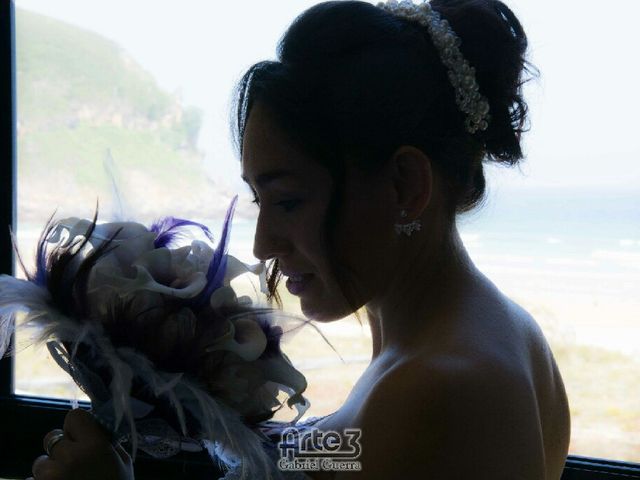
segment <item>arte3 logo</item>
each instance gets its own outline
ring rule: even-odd
[[[356,460],[360,457],[362,446],[360,442],[362,434],[361,429],[350,428],[339,431],[300,430],[295,427],[290,427],[281,431],[281,439],[278,445],[280,452],[280,458],[278,465],[281,470],[316,471],[323,470],[330,471],[361,471],[361,462]]]

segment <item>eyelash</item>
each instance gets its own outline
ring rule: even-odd
[[[295,199],[292,199],[288,200],[284,200],[276,203],[275,205],[279,206],[284,209],[285,212],[289,212],[291,211],[298,205],[299,201]]]
[[[275,205],[280,207],[284,209],[285,212],[289,212],[293,210],[299,203],[299,200],[295,199],[292,199],[288,200],[283,200],[274,204]],[[254,198],[251,202],[257,205],[260,206],[260,202],[259,198],[255,195],[254,196]]]

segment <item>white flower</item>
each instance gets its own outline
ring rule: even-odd
[[[211,346],[207,347],[206,351],[211,352],[219,350],[225,350],[234,352],[244,360],[250,362],[258,359],[266,349],[267,345],[267,339],[265,334],[257,321],[251,318],[241,317],[228,322],[228,332],[215,341]]]
[[[75,275],[82,261],[94,250],[103,246],[108,241],[106,252],[102,254],[92,269],[88,283],[89,304],[99,310],[98,314],[104,314],[110,298],[114,295],[121,297],[135,296],[140,291],[184,299],[195,298],[207,285],[207,273],[215,252],[207,242],[194,240],[188,245],[177,248],[155,247],[154,242],[156,234],[143,225],[135,222],[110,222],[96,225],[88,241],[89,247],[75,258],[69,270],[69,275]],[[259,276],[261,291],[266,291],[264,264],[248,265],[228,254],[223,286],[212,293],[208,303],[213,308],[252,304],[248,297],[238,298],[229,284],[237,276],[250,272]],[[87,219],[68,218],[58,222],[47,242],[64,249],[79,244],[93,224]],[[144,297],[151,302],[149,306],[157,306],[161,301],[148,294]]]

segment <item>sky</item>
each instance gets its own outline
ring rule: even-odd
[[[507,0],[508,4],[520,19],[530,39],[530,60],[540,69],[541,77],[527,85],[525,92],[531,111],[531,130],[524,141],[527,158],[519,170],[489,169],[490,183],[505,188],[532,188],[549,187],[622,189],[640,191],[640,120],[640,91],[637,86],[640,69],[635,61],[640,34],[635,21],[640,17],[640,2],[632,0],[610,0],[605,4],[591,0]],[[250,0],[223,2],[210,0],[16,0],[16,5],[95,31],[115,41],[155,77],[161,86],[171,92],[180,92],[185,103],[199,106],[205,110],[205,120],[199,143],[206,154],[211,176],[217,177],[224,171],[224,183],[239,187],[239,165],[231,145],[228,117],[232,89],[243,70],[256,61],[275,57],[275,45],[289,23],[306,8],[318,2],[307,0]]]

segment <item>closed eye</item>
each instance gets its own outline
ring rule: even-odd
[[[300,200],[296,199],[286,199],[273,204],[282,208],[285,212],[289,212],[299,205]],[[260,207],[261,203],[259,197],[255,193],[253,198],[252,203]]]
[[[296,208],[295,207],[299,205],[300,201],[297,199],[289,199],[287,200],[283,200],[274,204],[283,208],[285,212],[289,212]]]
[[[254,189],[250,187],[250,193],[252,194],[253,198],[252,203],[256,204],[256,205],[260,206],[260,201],[257,193]]]

